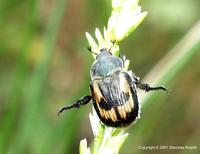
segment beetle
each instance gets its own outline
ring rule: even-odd
[[[96,59],[92,65],[90,72],[91,79],[90,86],[90,90],[91,94],[83,97],[71,105],[63,107],[59,110],[58,114],[62,113],[64,110],[68,110],[72,108],[77,108],[88,103],[92,100],[94,108],[99,118],[105,126],[116,127],[124,127],[128,126],[138,118],[140,113],[140,105],[138,100],[137,87],[147,92],[155,90],[161,90],[168,91],[165,87],[161,86],[157,87],[152,87],[148,85],[150,84],[145,84],[141,83],[139,78],[132,73],[132,71],[125,71],[124,67],[125,63],[125,56],[121,57],[114,56],[110,51],[111,47],[109,50],[106,48],[102,48],[98,54],[93,52],[90,47],[89,51],[96,54]]]

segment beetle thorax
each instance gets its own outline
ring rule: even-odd
[[[106,55],[101,55],[101,56],[97,58],[97,60],[93,63],[90,73],[92,79],[99,78],[103,78],[107,76],[109,76],[116,72],[121,71],[123,67],[123,63],[121,59],[117,57],[110,55],[104,56]]]

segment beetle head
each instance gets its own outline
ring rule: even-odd
[[[104,57],[107,57],[112,55],[112,53],[105,48],[103,48],[99,51],[101,52],[97,55],[96,60],[98,60]]]

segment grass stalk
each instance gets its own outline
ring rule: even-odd
[[[149,83],[152,85],[158,85],[163,84],[168,85],[168,83],[172,81],[175,77],[191,60],[194,55],[200,51],[200,19],[194,26],[190,28],[190,29],[176,45],[156,64],[144,78],[143,81],[145,83]],[[148,133],[145,133],[145,140],[147,140],[151,137],[155,130],[155,126],[157,121],[157,115],[152,115],[152,119],[150,120],[143,120],[144,123],[139,125],[138,126],[134,131],[135,135],[136,134],[135,138],[131,139],[132,142],[138,142],[143,134],[148,131]],[[155,95],[150,93],[146,94],[144,92],[140,91],[139,90],[140,101],[143,108],[146,107],[150,106],[156,96]],[[162,104],[162,100],[157,106],[156,108],[159,109]],[[132,143],[127,142],[128,146],[131,146]],[[170,98],[170,93],[174,92],[169,90],[169,96]],[[129,136],[134,137],[132,134]]]
[[[152,85],[156,85],[165,84],[169,83],[175,76],[185,65],[189,63],[189,62],[195,54],[196,53],[200,51],[200,19],[187,33],[175,46],[175,47],[170,50],[167,54],[167,55],[162,58],[144,78],[144,82],[151,83]],[[144,93],[140,93],[141,99],[142,104],[145,104],[152,95],[145,95]]]
[[[15,130],[13,130],[17,115],[17,111],[22,104],[20,103],[21,101],[20,97],[22,96],[22,92],[24,84],[23,83],[26,77],[27,73],[28,66],[27,57],[29,52],[30,46],[35,30],[35,26],[37,22],[38,4],[38,0],[31,0],[29,6],[30,4],[30,12],[29,17],[27,22],[26,31],[19,56],[15,73],[16,74],[14,78],[13,85],[9,99],[8,104],[8,113],[6,113],[10,116],[5,116],[5,117],[1,123],[3,126],[0,136],[0,153],[6,153],[6,145],[8,145],[9,141],[9,139],[12,139],[13,134]]]
[[[67,0],[60,0],[54,2],[53,8],[49,17],[49,21],[48,22],[47,27],[44,38],[44,44],[45,46],[42,57],[36,66],[33,76],[30,81],[30,84],[26,96],[27,94],[26,102],[24,106],[22,115],[19,124],[17,135],[19,135],[15,138],[19,139],[16,143],[16,148],[15,152],[18,153],[23,153],[25,149],[24,148],[25,144],[31,142],[27,142],[30,140],[30,132],[34,132],[35,128],[32,126],[36,126],[41,117],[38,115],[40,115],[42,110],[40,109],[43,107],[42,103],[44,96],[44,88],[46,84],[45,80],[46,81],[49,68],[52,58],[55,47],[57,35],[59,30],[62,19],[65,9],[66,4]]]

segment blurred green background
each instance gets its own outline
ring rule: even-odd
[[[0,154],[48,154],[69,153],[73,154],[78,153],[78,148],[80,139],[87,138],[88,142],[91,143],[93,136],[88,117],[89,112],[91,112],[91,105],[87,105],[79,110],[75,109],[63,114],[59,119],[57,116],[58,110],[64,105],[69,104],[84,95],[89,93],[89,85],[90,79],[89,72],[93,59],[91,55],[87,50],[88,45],[85,36],[86,31],[94,34],[95,27],[103,28],[106,24],[111,11],[111,2],[107,0],[23,0],[1,0],[0,3]],[[154,94],[157,97],[150,101],[142,108],[142,112],[140,120],[128,129],[129,136],[120,152],[126,154],[138,153],[136,154],[151,153],[196,154],[200,152],[200,116],[199,112],[200,108],[200,52],[197,52],[189,61],[166,86],[170,92],[169,97],[163,93]],[[140,4],[145,11],[148,11],[148,15],[138,29],[120,45],[121,50],[131,62],[130,67],[137,75],[143,78],[153,67],[184,35],[200,18],[200,0],[173,0],[168,1],[156,0],[146,1],[142,0]],[[183,146],[188,145],[198,146],[198,150],[158,150],[148,151],[139,149],[138,146],[144,146],[147,145],[179,145]]]

